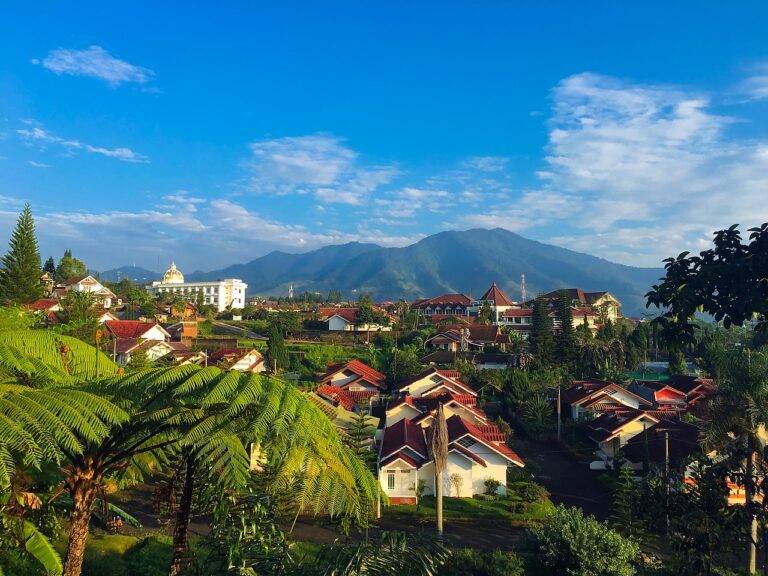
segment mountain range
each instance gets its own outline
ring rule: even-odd
[[[639,268],[614,263],[601,258],[528,239],[507,230],[498,228],[439,232],[406,247],[386,248],[374,244],[354,242],[328,246],[312,251],[298,254],[274,251],[248,262],[208,272],[198,271],[184,275],[188,281],[216,280],[222,278],[240,278],[248,284],[248,294],[284,296],[292,283],[295,295],[305,291],[326,293],[334,288],[348,297],[367,292],[377,299],[415,298],[437,295],[448,292],[462,292],[475,297],[480,296],[494,281],[514,300],[521,299],[521,275],[525,274],[527,297],[565,287],[580,287],[587,291],[608,290],[623,302],[624,314],[639,315],[645,310],[644,295],[663,274],[662,268]],[[101,277],[108,280],[116,278],[117,272],[143,282],[158,278],[158,273],[135,267],[124,267],[102,273]]]

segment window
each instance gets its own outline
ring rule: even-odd
[[[395,488],[396,477],[394,471],[388,471],[387,476],[387,489],[390,490],[394,490]]]
[[[470,437],[466,436],[458,440],[458,444],[465,448],[469,448],[475,444],[477,442]]]

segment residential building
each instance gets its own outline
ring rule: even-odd
[[[320,379],[320,383],[324,385],[330,385],[357,392],[366,392],[377,394],[385,387],[385,375],[357,359],[353,359],[345,362],[330,364],[325,373]]]
[[[173,261],[161,280],[153,282],[147,289],[154,297],[166,294],[177,296],[191,302],[200,302],[206,305],[212,305],[220,312],[230,309],[240,309],[244,307],[247,284],[241,280],[232,278],[213,281],[186,282],[182,273]]]
[[[325,307],[318,310],[318,319],[327,323],[329,331],[361,331],[365,332],[372,331],[391,331],[391,326],[386,324],[374,323],[359,324],[357,319],[358,307]],[[379,313],[391,322],[391,318],[386,311],[374,306],[374,311]]]
[[[55,286],[53,290],[53,295],[58,298],[63,298],[69,291],[78,292],[83,292],[91,294],[97,302],[107,309],[112,307],[121,305],[121,302],[113,292],[107,288],[91,275],[82,276],[69,279]]]
[[[579,288],[563,288],[544,294],[542,297],[550,301],[554,302],[561,298],[564,291],[574,307],[575,308],[590,308],[593,312],[614,322],[621,316],[621,304],[619,300],[607,291],[587,292]]]
[[[508,466],[524,466],[524,462],[506,443],[505,435],[476,405],[477,393],[461,381],[459,371],[432,368],[404,382],[399,389],[399,396],[389,403],[384,418],[384,428],[379,437],[379,482],[392,503],[406,503],[415,504],[417,500],[416,487],[423,481],[425,494],[435,494],[434,462],[427,441],[427,433],[441,405],[445,414],[448,434],[448,464],[441,478],[444,494],[450,497],[469,497],[486,491],[485,480],[494,479],[500,484],[498,492],[503,495],[506,490],[506,475]]]
[[[483,306],[490,306],[492,313],[492,324],[499,324],[502,320],[504,313],[508,310],[517,306],[497,285],[494,281],[489,288],[480,299],[474,302],[473,306],[470,310],[470,314],[474,316],[479,316]]]
[[[259,351],[254,348],[221,348],[211,353],[208,358],[208,365],[216,365],[224,369],[243,372],[258,373],[264,372],[266,368],[264,356]]]
[[[135,320],[108,320],[103,324],[111,337],[118,340],[125,339],[135,339],[148,340],[165,341],[170,339],[170,334],[159,324],[152,322],[146,322]]]
[[[659,423],[659,417],[642,410],[625,410],[605,413],[588,423],[587,427],[589,438],[598,444],[598,448],[596,454],[601,461],[605,462],[613,460],[619,452],[632,438]]]
[[[563,392],[561,401],[563,406],[570,408],[571,417],[575,420],[579,420],[587,416],[599,415],[624,410],[650,409],[653,405],[652,401],[616,383],[597,380],[588,380],[586,381],[574,381],[572,386]]]
[[[413,302],[410,306],[411,310],[415,310],[421,315],[427,317],[431,317],[435,315],[444,317],[459,316],[468,316],[470,309],[474,303],[471,297],[460,293],[448,293],[432,298],[420,299]]]
[[[508,335],[504,333],[498,325],[487,325],[474,324],[465,326],[460,325],[454,326],[446,326],[424,342],[426,347],[454,352],[463,351],[482,351],[489,347],[497,348],[503,351],[509,341]]]

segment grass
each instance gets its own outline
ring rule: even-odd
[[[554,510],[554,506],[548,499],[538,502],[526,502],[513,495],[491,500],[472,498],[446,498],[442,501],[445,520],[470,522],[480,520],[486,523],[492,523],[516,526],[526,526],[541,522]],[[423,496],[419,507],[412,505],[395,505],[386,509],[385,515],[392,515],[406,518],[422,519],[433,518],[435,514],[435,499],[431,496]]]

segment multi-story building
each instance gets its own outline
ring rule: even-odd
[[[162,280],[154,282],[146,289],[155,296],[166,294],[173,294],[193,302],[202,302],[203,304],[215,306],[219,312],[229,309],[242,309],[245,305],[245,299],[247,284],[239,279],[225,279],[213,281],[186,282],[183,275],[173,262],[163,276]]]

